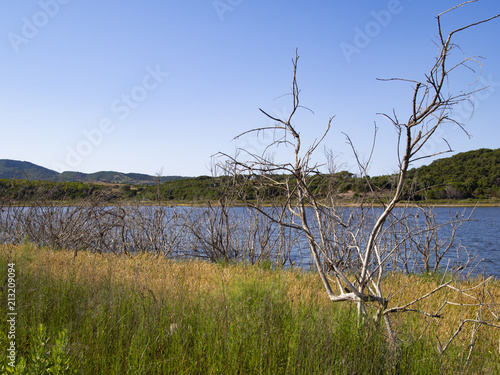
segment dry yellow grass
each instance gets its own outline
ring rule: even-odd
[[[289,271],[283,270],[279,271],[265,270],[258,267],[248,267],[239,264],[223,266],[198,260],[194,260],[178,262],[161,256],[142,254],[132,256],[79,252],[76,257],[73,252],[52,250],[45,248],[40,249],[32,245],[0,245],[0,256],[4,257],[21,258],[29,259],[27,272],[34,274],[40,273],[55,278],[63,280],[71,277],[78,282],[87,283],[91,285],[100,283],[105,280],[139,290],[151,292],[157,297],[180,288],[190,293],[200,293],[204,294],[217,293],[223,288],[249,280],[258,280],[270,284],[279,282],[285,285],[287,293],[286,298],[292,301],[328,301],[316,276],[299,270]]]
[[[449,282],[449,284],[422,300],[407,307],[431,314],[440,314],[439,318],[421,316],[413,328],[413,334],[430,334],[444,345],[457,331],[461,327],[460,334],[455,338],[456,344],[467,346],[474,340],[481,343],[483,350],[499,352],[499,331],[496,327],[500,326],[500,281],[494,278],[486,279],[480,277],[463,280],[453,280],[436,276],[400,275],[389,275],[384,284],[385,292],[391,295],[391,302],[389,307],[403,306],[435,290],[440,286]],[[482,321],[491,325],[479,324],[466,320],[475,320]],[[405,323],[409,322],[404,318]]]
[[[163,295],[170,295],[180,290],[195,294],[219,294],[237,283],[258,281],[270,286],[280,284],[285,292],[284,298],[294,303],[308,303],[313,306],[330,303],[316,274],[295,270],[265,270],[261,268],[242,265],[231,265],[223,266],[197,260],[177,262],[158,256],[143,254],[132,256],[122,256],[81,252],[75,256],[73,252],[41,249],[31,245],[0,245],[0,256],[24,264],[30,274],[42,274],[58,279],[72,278],[78,283],[97,285],[105,280],[125,286],[145,294],[152,293],[156,298]],[[466,319],[480,320],[498,327],[500,312],[500,281],[495,279],[485,280],[481,278],[475,278],[462,281],[454,280],[447,286],[415,304],[407,307],[432,314],[441,314],[441,318],[425,317],[414,312],[403,314],[397,313],[391,315],[398,331],[407,331],[414,335],[429,335],[444,344]],[[443,282],[440,278],[411,275],[395,274],[388,275],[383,284],[383,289],[390,298],[389,308],[404,306],[419,297],[431,292]],[[480,326],[471,322],[464,324],[460,334],[455,341],[461,345],[470,345],[473,338],[481,341],[481,350],[498,351],[499,339],[499,330],[491,326],[484,325],[474,334],[474,330]]]

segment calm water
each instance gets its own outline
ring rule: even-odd
[[[467,218],[472,213],[469,221],[465,221],[456,231],[454,243],[444,258],[440,263],[440,268],[446,268],[447,264],[451,266],[455,263],[462,264],[467,258],[467,252],[473,260],[471,263],[477,267],[467,269],[471,275],[483,274],[486,276],[494,276],[500,278],[500,207],[479,207],[475,209],[471,208],[457,207],[436,207],[431,210],[436,216],[436,224],[444,224],[456,219]],[[415,214],[415,219],[418,224],[423,225],[424,221],[424,215],[420,214],[418,209],[412,209],[412,215]],[[443,240],[451,234],[451,226],[445,225],[439,232]],[[311,264],[304,257],[302,264]],[[399,208],[395,208],[395,213],[397,217]],[[459,253],[460,259],[457,258]]]
[[[431,210],[435,215],[436,224],[446,224],[453,220],[471,217],[470,220],[463,222],[456,232],[453,245],[440,263],[441,268],[455,264],[462,264],[467,258],[467,252],[472,259],[470,264],[476,267],[467,269],[472,275],[483,274],[487,276],[494,276],[500,278],[500,207],[478,207],[474,209],[470,207],[435,207]],[[291,260],[295,260],[303,266],[307,267],[311,265],[305,238],[297,245]],[[411,215],[415,215],[416,222],[420,225],[424,225],[424,216],[418,209],[412,208]],[[451,225],[444,225],[439,232],[443,241],[452,233]],[[401,209],[395,208],[395,216],[399,215]],[[238,211],[244,212],[243,208],[234,208]],[[346,210],[356,210],[356,208],[349,208]],[[301,246],[301,252],[297,247]]]
[[[443,224],[455,219],[467,218],[472,211],[471,220],[462,223],[461,227],[457,230],[453,247],[449,251],[446,258],[441,261],[440,266],[445,268],[447,264],[457,263],[457,249],[461,251],[458,263],[463,262],[467,255],[464,249],[471,255],[476,257],[476,261],[481,260],[472,274],[478,274],[491,275],[500,278],[500,207],[479,207],[474,210],[470,208],[451,207],[437,207],[432,210],[435,215],[436,224]],[[305,267],[311,262],[305,239],[299,239],[291,244],[291,260]],[[239,207],[231,209],[235,218],[239,223],[239,231],[248,233],[248,227],[245,227],[245,220],[249,210]],[[203,208],[198,208],[191,212],[189,208],[167,208],[163,220],[167,220],[174,215],[180,214],[185,217],[190,217]],[[424,215],[416,208],[410,211],[411,220],[415,225],[422,226],[424,222]],[[451,232],[450,226],[446,226],[439,230],[440,239],[446,239]],[[147,219],[150,214],[154,216],[154,207],[138,208],[143,211]],[[0,212],[0,219],[4,219],[8,212]],[[127,216],[136,216],[137,212],[130,211]],[[109,241],[118,241],[123,237],[119,236]],[[357,208],[345,208],[348,212]],[[401,209],[395,208],[395,215],[399,216],[397,211]],[[181,243],[180,248],[185,249],[185,244]],[[148,210],[153,209],[152,214]],[[8,238],[2,240],[8,242]],[[205,221],[201,216],[200,220]]]
[[[475,221],[465,222],[457,232],[456,239],[458,241],[470,251],[477,254],[479,258],[483,259],[478,268],[477,271],[486,275],[493,275],[500,278],[500,207],[480,207],[475,209],[472,218]],[[464,209],[458,208],[435,208],[436,212],[441,219],[446,220],[449,216],[449,212],[460,216]],[[470,213],[472,209],[466,209],[466,213]]]

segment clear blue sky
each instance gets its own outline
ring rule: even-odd
[[[0,159],[26,160],[52,169],[90,172],[109,170],[154,174],[194,176],[210,173],[211,156],[219,151],[231,154],[241,146],[257,152],[267,139],[247,137],[238,141],[231,141],[234,136],[250,128],[270,125],[258,108],[277,116],[291,109],[290,97],[278,97],[291,91],[292,59],[298,47],[300,57],[298,74],[302,104],[315,112],[302,112],[297,118],[297,126],[307,143],[320,135],[330,116],[336,116],[324,145],[332,150],[342,168],[357,172],[349,147],[342,132],[349,134],[363,157],[367,157],[375,121],[380,129],[370,175],[390,174],[397,169],[394,128],[377,113],[394,111],[406,119],[412,93],[405,84],[381,82],[375,78],[399,77],[422,80],[435,56],[436,15],[460,2],[422,0],[358,1],[169,0],[123,1],[69,0],[11,1],[0,2]],[[458,76],[449,84],[466,90],[479,88],[489,82],[492,86],[475,99],[476,108],[472,119],[469,107],[461,107],[457,115],[473,137],[469,139],[455,127],[447,125],[427,150],[436,151],[445,148],[444,136],[456,152],[480,148],[500,148],[500,19],[456,35],[465,54],[484,56],[482,78],[479,82],[473,73]],[[444,28],[448,30],[500,13],[499,0],[480,0],[444,18]],[[359,30],[371,35],[362,39]],[[357,49],[346,53],[347,45]]]

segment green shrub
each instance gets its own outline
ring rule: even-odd
[[[33,333],[31,339],[31,347],[28,356],[19,357],[15,368],[10,367],[7,363],[2,363],[0,367],[1,373],[20,375],[69,375],[78,373],[78,364],[72,361],[68,353],[68,338],[66,330],[60,331],[53,345],[50,345],[50,341],[47,335],[47,328],[41,323]]]

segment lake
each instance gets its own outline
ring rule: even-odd
[[[452,220],[467,219],[470,215],[470,220],[465,220],[456,231],[453,244],[440,263],[441,268],[451,267],[464,262],[468,256],[472,259],[470,263],[473,267],[466,270],[472,275],[484,274],[486,276],[494,276],[500,278],[500,207],[433,207],[432,212],[435,216],[435,224],[444,226],[439,229],[437,242],[441,241],[445,243],[452,230],[451,225],[444,225]],[[305,238],[294,240],[291,251],[290,260],[303,267],[311,267],[311,261]],[[412,208],[406,213],[411,217],[410,224],[424,226],[425,216],[418,208]],[[236,218],[243,219],[248,209],[239,207],[233,208]],[[394,212],[397,217],[401,214],[401,208],[395,208]],[[347,212],[353,212],[359,208],[346,208]],[[375,213],[381,213],[381,208],[375,208]],[[412,270],[417,272],[422,269],[416,267]]]
[[[477,273],[483,273],[486,275],[492,275],[496,277],[500,277],[500,207],[477,207],[472,216],[473,221],[465,222],[457,232],[456,236],[456,240],[461,242],[470,251],[477,254],[482,260],[477,270]],[[460,215],[465,210],[462,208],[452,208],[436,207],[434,209],[440,219],[445,221],[450,211],[454,215]],[[465,213],[470,213],[473,209],[467,208]]]
[[[249,259],[253,262],[268,259],[286,266],[293,262],[298,266],[306,267],[310,266],[310,256],[305,237],[279,227],[260,215],[241,207],[230,208],[226,216],[219,208],[146,206],[92,207],[4,207],[0,215],[0,242],[18,243],[27,239],[38,244],[64,248],[89,249],[102,252],[123,252],[150,251],[174,258],[185,257],[197,257],[209,260],[220,259],[221,255],[239,259]],[[420,208],[404,209],[400,208],[394,210],[395,217],[405,213],[407,226],[393,226],[400,240],[406,236],[407,242],[389,267],[399,267],[403,264],[410,265],[406,270],[410,272],[420,272],[422,268],[422,257],[415,252],[415,248],[424,247],[427,240],[427,249],[446,248],[446,241],[452,232],[452,226],[443,224],[466,217],[473,211],[471,220],[462,222],[455,234],[455,240],[439,264],[441,268],[457,266],[470,256],[475,260],[469,264],[479,265],[473,269],[467,268],[474,274],[492,275],[500,278],[500,207],[461,208],[457,207],[434,207],[432,211],[434,225],[440,227],[433,238],[427,237],[421,229],[428,218]],[[360,217],[369,222],[381,209],[366,210],[367,215],[358,215],[349,224],[349,230],[354,230]],[[344,238],[330,242],[333,251],[354,245],[344,233]],[[360,212],[359,208],[345,208],[338,211],[346,217]],[[366,236],[361,235],[357,245],[362,248],[366,242]],[[382,242],[381,246],[391,249],[390,242]],[[331,232],[330,239],[339,234],[337,225],[337,232]],[[434,261],[431,254],[431,266]]]
[[[471,259],[470,266],[467,271],[472,275],[482,274],[486,276],[494,276],[500,279],[500,207],[479,207],[475,208],[469,207],[433,207],[432,212],[435,216],[435,224],[444,226],[438,232],[441,237],[437,240],[445,243],[452,230],[450,225],[444,225],[452,220],[459,220],[470,216],[470,220],[464,221],[456,231],[453,244],[440,263],[441,268],[451,267],[466,260],[469,255]],[[293,258],[301,261],[302,266],[312,266],[307,253],[303,248],[299,255],[295,253]],[[409,216],[414,216],[414,224],[423,225],[425,220],[423,214],[413,207]],[[401,212],[401,208],[396,208],[394,212],[397,217]],[[420,268],[416,267],[413,270],[418,272]],[[348,208],[351,212],[357,208]],[[375,209],[378,214],[382,209]],[[305,247],[304,240],[301,247]]]

